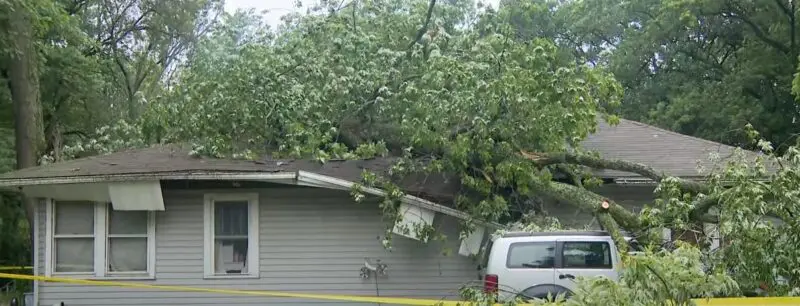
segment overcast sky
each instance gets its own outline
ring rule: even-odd
[[[274,28],[280,21],[280,17],[287,13],[293,12],[294,10],[293,0],[225,0],[225,10],[229,12],[233,12],[237,9],[242,8],[242,9],[253,8],[257,11],[267,10],[266,16],[267,22]],[[483,2],[496,8],[500,0],[483,0]]]

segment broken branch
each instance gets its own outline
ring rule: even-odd
[[[540,167],[557,164],[572,164],[581,165],[597,169],[605,169],[621,171],[638,174],[659,183],[670,176],[660,173],[653,168],[644,164],[615,159],[606,159],[590,156],[585,154],[565,153],[543,153],[520,151],[522,157],[533,162]],[[680,188],[686,191],[696,193],[704,193],[708,191],[710,187],[703,183],[691,180],[676,178]]]
[[[583,211],[596,213],[601,212],[609,214],[616,222],[620,226],[630,231],[637,231],[642,228],[642,224],[637,215],[612,201],[594,192],[565,183],[550,181],[551,182],[537,183],[532,188],[561,202],[568,203]],[[603,208],[603,202],[608,202],[608,208]]]

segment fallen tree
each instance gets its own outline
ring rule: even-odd
[[[791,149],[786,157],[773,156],[786,163],[780,171],[769,174],[762,159],[732,163],[703,182],[675,178],[644,165],[618,160],[608,160],[580,150],[580,142],[596,129],[598,116],[614,124],[613,108],[620,102],[621,88],[602,68],[579,66],[548,40],[517,41],[504,12],[478,12],[467,2],[406,1],[332,2],[312,9],[311,14],[287,16],[284,27],[273,36],[244,12],[228,16],[221,26],[199,41],[177,83],[163,98],[151,102],[140,121],[102,130],[125,136],[101,135],[90,147],[96,149],[151,142],[195,141],[199,153],[221,157],[252,158],[259,156],[330,159],[393,155],[401,158],[386,177],[366,173],[364,183],[388,190],[383,206],[389,228],[397,221],[400,190],[395,182],[407,172],[444,172],[457,176],[461,189],[453,197],[454,205],[477,220],[496,221],[507,217],[512,202],[526,207],[528,199],[545,196],[594,214],[606,230],[611,231],[624,248],[619,235],[621,228],[646,240],[660,227],[687,228],[702,222],[718,223],[734,252],[725,252],[719,262],[745,282],[747,277],[774,284],[774,274],[789,275],[792,281],[781,292],[798,287],[800,276],[794,267],[800,259],[799,242],[788,234],[800,232],[794,217],[800,198],[800,163]],[[659,183],[657,202],[637,214],[588,189],[585,168],[621,170],[638,174]],[[789,225],[784,231],[768,231],[762,218],[775,215]],[[762,142],[765,151],[771,154],[769,146]],[[77,144],[78,151],[88,146]]]

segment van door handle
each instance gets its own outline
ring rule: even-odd
[[[571,274],[560,274],[559,277],[559,279],[563,279],[567,278],[571,279],[575,279],[575,276]]]

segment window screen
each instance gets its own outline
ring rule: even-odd
[[[108,271],[113,272],[146,272],[147,268],[148,234],[147,230],[148,224],[148,215],[146,211],[119,211],[113,210],[112,206],[108,204]]]
[[[94,271],[94,236],[95,232],[94,225],[94,204],[90,202],[59,202],[54,205],[54,226],[55,272],[90,272]]]
[[[215,273],[226,274],[247,274],[247,260],[249,236],[248,229],[248,218],[249,210],[247,201],[216,201],[214,204],[214,215],[215,225],[214,229],[215,249],[215,260],[214,267]]]

